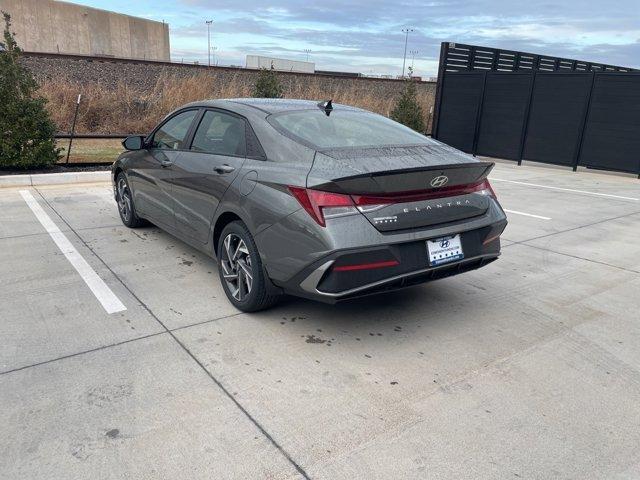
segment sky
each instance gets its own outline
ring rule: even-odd
[[[407,66],[413,62],[415,75],[436,76],[440,42],[447,41],[502,48],[624,66],[640,68],[640,0],[531,0],[527,1],[491,0],[414,1],[370,0],[214,0],[71,0],[78,3],[169,23],[172,61],[207,61],[207,27],[204,20],[212,20],[211,37],[215,62],[221,65],[244,65],[247,53],[300,60],[306,60],[309,49],[309,60],[316,63],[316,69],[399,75],[402,71],[405,37],[403,29],[412,29],[408,36]]]

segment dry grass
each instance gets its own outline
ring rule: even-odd
[[[244,97],[251,96],[252,85],[248,85],[245,78],[235,78],[225,82],[215,82],[203,73],[186,78],[170,75],[161,76],[152,90],[143,92],[136,91],[122,82],[114,88],[108,88],[98,83],[80,84],[61,78],[45,81],[41,86],[41,94],[49,100],[48,108],[60,131],[70,131],[78,92],[83,94],[76,130],[79,133],[147,133],[168,112],[188,102],[206,99]],[[365,82],[342,83],[333,90],[327,89],[320,80],[308,77],[306,82],[282,80],[286,98],[319,99],[332,98],[335,102],[353,105],[388,116],[396,100],[393,95],[382,96],[367,90]],[[419,101],[423,108],[426,123],[430,124],[430,109],[433,104],[433,95],[419,90]]]
[[[368,90],[367,91],[365,82],[351,83],[345,88],[344,86],[337,87],[333,90],[326,89],[318,79],[311,79],[303,85],[300,83],[284,83],[285,89],[285,97],[290,98],[313,99],[326,99],[331,98],[335,102],[358,107],[384,115],[389,116],[395,105],[397,98],[393,95],[380,96]],[[418,100],[422,108],[425,115],[425,123],[429,123],[430,109],[434,102],[433,95],[418,91]]]
[[[72,145],[69,163],[88,163],[113,162],[124,149],[121,144],[122,139],[79,139],[75,138]],[[58,163],[65,163],[69,141],[68,139],[58,139],[57,146],[62,149],[61,154],[62,156]]]

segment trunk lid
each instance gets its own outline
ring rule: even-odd
[[[322,151],[317,153],[307,181],[307,188],[352,195],[360,211],[376,229],[383,232],[416,228],[458,221],[484,214],[489,207],[490,197],[482,189],[486,178],[493,167],[493,163],[480,161],[448,146],[434,141],[432,145],[373,148],[367,149],[339,149]]]
[[[370,194],[380,195],[411,191],[418,191],[433,188],[430,183],[436,176],[445,175],[449,178],[445,186],[451,186],[474,183],[485,178],[493,166],[491,162],[480,162],[473,157],[434,140],[432,145],[383,147],[375,148],[347,148],[318,151],[308,176],[307,187],[311,188],[339,193]]]

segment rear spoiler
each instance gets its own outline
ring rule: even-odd
[[[489,175],[495,164],[491,162],[470,162],[445,165],[439,165],[379,171],[332,179],[331,181],[308,187],[314,189],[338,193],[353,194],[375,194],[382,195],[401,192],[422,191],[448,186],[473,184],[481,182]]]

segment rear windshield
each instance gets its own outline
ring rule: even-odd
[[[351,147],[375,147],[387,145],[397,145],[430,143],[426,137],[403,125],[382,116],[366,112],[334,110],[328,117],[322,109],[290,112],[270,116],[269,121],[275,126],[296,138],[312,145],[319,149]]]

